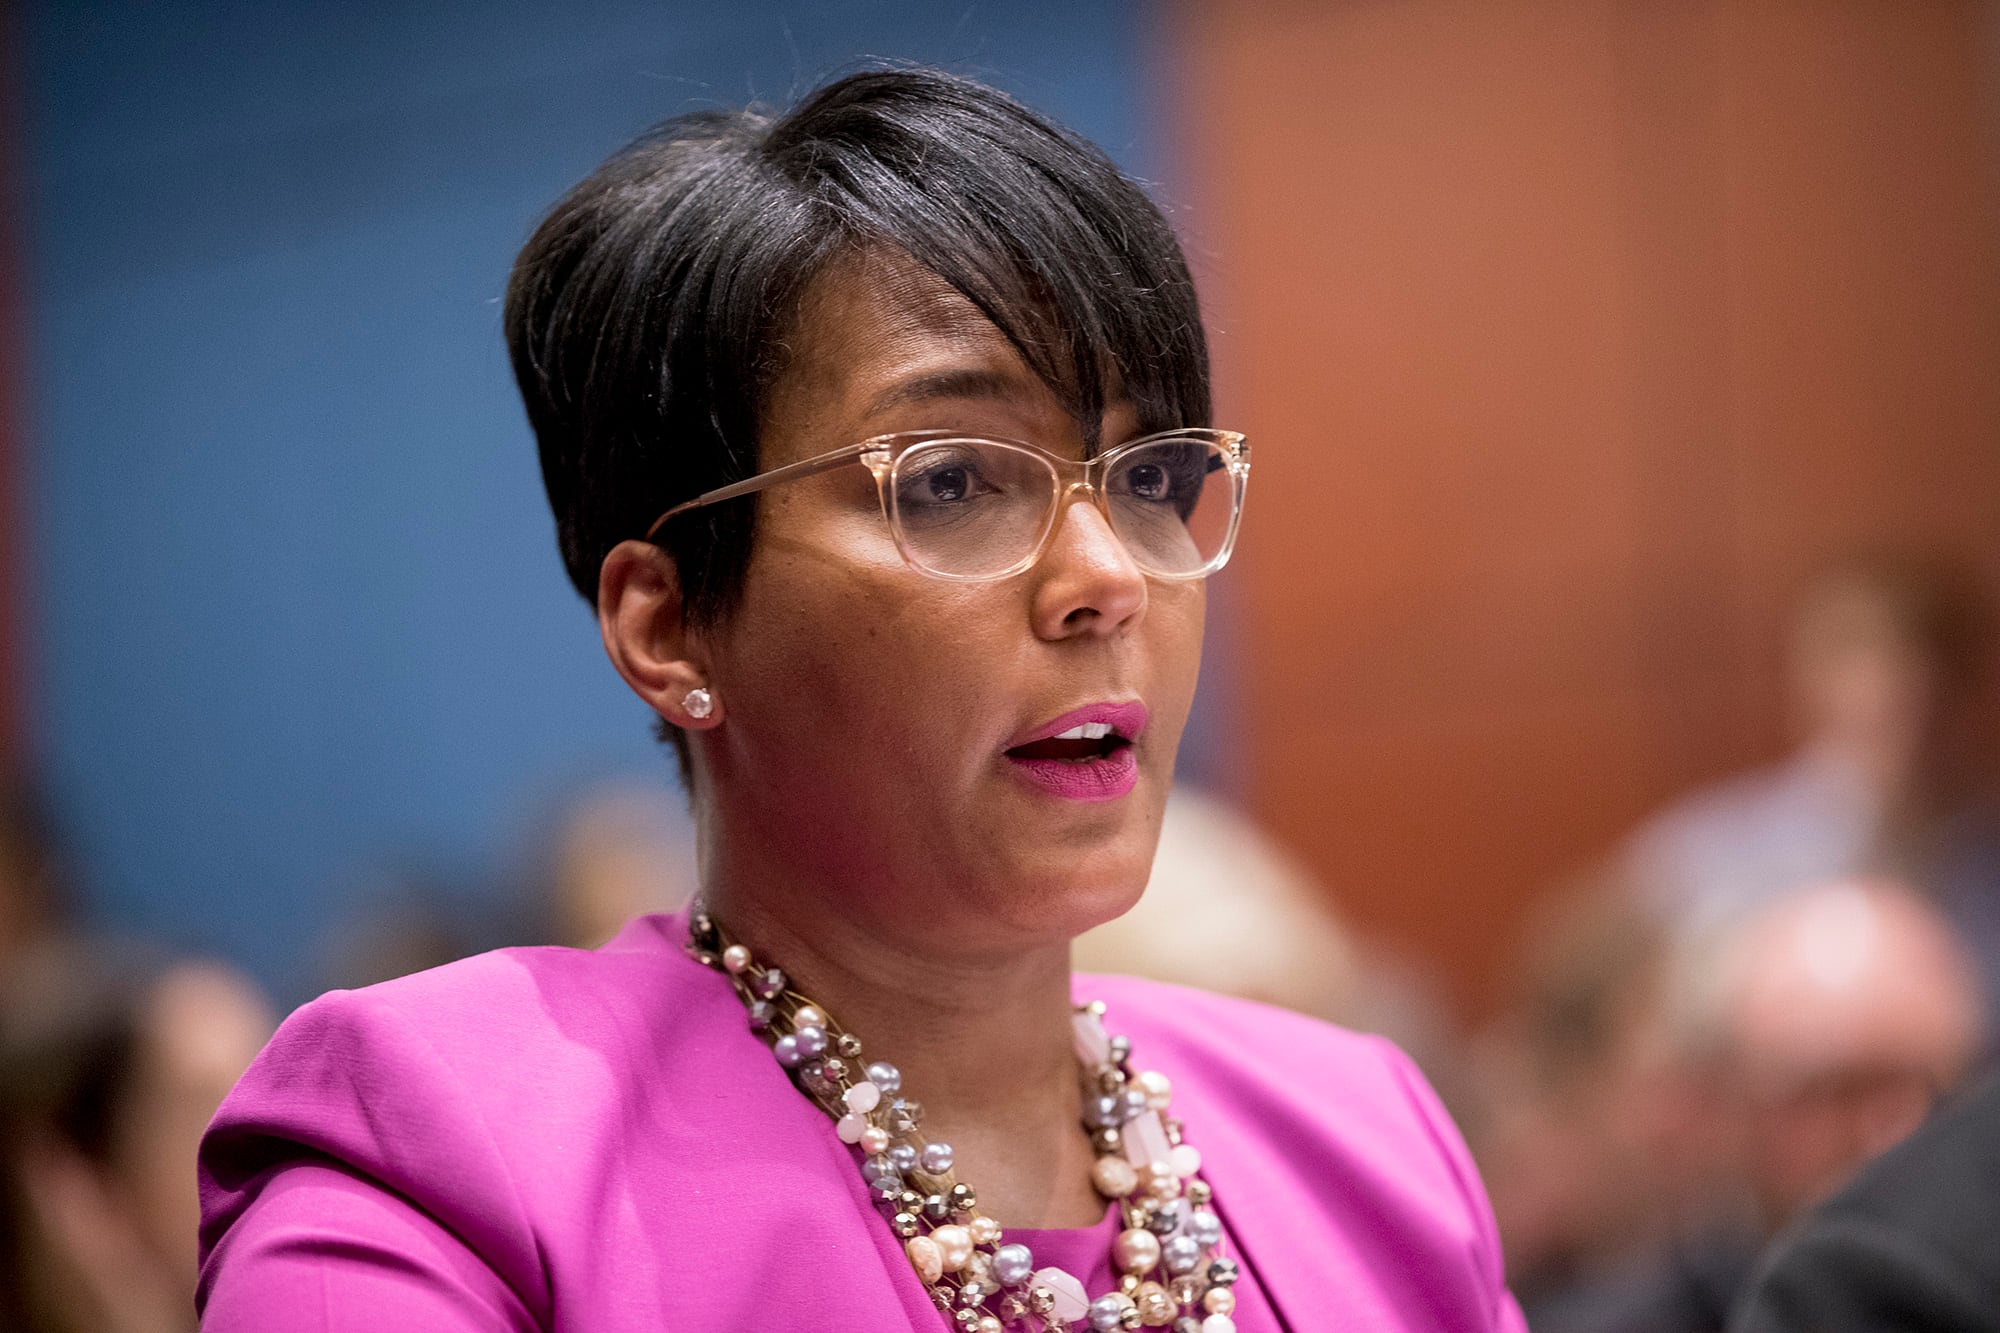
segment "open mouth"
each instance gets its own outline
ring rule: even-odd
[[[1010,758],[1033,761],[1058,761],[1081,764],[1107,759],[1132,745],[1130,739],[1117,733],[1110,723],[1090,722],[1073,727],[1057,735],[1010,748],[1005,752]]]

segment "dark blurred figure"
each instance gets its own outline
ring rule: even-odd
[[[1609,1133],[1648,1148],[1601,1183],[1640,1208],[1657,1207],[1671,1229],[1642,1243],[1635,1253],[1529,1305],[1529,1320],[1538,1333],[1665,1333],[1721,1330],[1770,1237],[1916,1128],[1936,1100],[1960,1081],[1983,1040],[1983,1003],[1971,961],[1954,930],[1924,897],[1891,882],[1847,880],[1790,893],[1704,939],[1679,943],[1662,956],[1658,982],[1621,1021],[1625,1053],[1613,1061],[1641,1072],[1627,1086],[1666,1098],[1662,1107],[1638,1099],[1597,1109],[1670,1131],[1646,1139],[1596,1126],[1577,1133],[1582,1144]],[[1545,1148],[1558,1161],[1566,1146],[1552,1131]]]
[[[1762,1272],[1730,1325],[1732,1333],[1872,1333],[1890,1328],[1905,1333],[2000,1333],[2000,1071],[1862,1172],[1854,1182],[1806,1218],[1768,1255]]]
[[[1790,690],[1799,744],[1791,757],[1772,768],[1731,779],[1682,801],[1648,824],[1630,843],[1628,868],[1643,901],[1677,929],[1697,933],[1791,889],[1848,875],[1881,873],[1918,886],[1936,901],[1978,955],[1991,1006],[2000,995],[2000,803],[1995,800],[1994,620],[1987,592],[1970,567],[1927,555],[1879,554],[1853,557],[1822,570],[1801,597],[1789,638]]]
[[[270,1034],[275,1022],[263,1001],[237,974],[207,963],[164,964],[146,956],[65,943],[40,945],[17,956],[0,982],[0,1328],[23,1333],[178,1333],[192,1328],[198,1210],[193,1165],[198,1139],[219,1102]]]
[[[68,920],[71,898],[50,820],[42,804],[25,785],[0,782],[0,972],[4,972],[8,961],[29,947],[56,934]]]

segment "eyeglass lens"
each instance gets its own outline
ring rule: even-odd
[[[916,445],[900,455],[892,474],[892,515],[910,558],[935,573],[971,578],[1008,571],[1029,557],[1043,537],[1060,496],[1061,477],[1048,460],[1035,453],[997,441],[959,439]],[[1148,572],[1169,576],[1194,574],[1220,554],[1232,522],[1236,492],[1225,472],[1227,454],[1219,444],[1196,438],[1175,438],[1145,444],[1119,455],[1104,482],[1111,525],[1136,564]]]

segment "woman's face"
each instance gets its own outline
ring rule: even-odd
[[[868,470],[858,465],[762,491],[754,549],[739,609],[699,638],[724,722],[696,739],[723,836],[758,840],[757,857],[840,887],[843,907],[883,930],[924,933],[962,955],[1069,937],[1127,909],[1144,886],[1197,673],[1205,606],[1202,583],[1153,581],[1139,571],[1088,500],[1068,502],[1042,559],[1025,573],[988,583],[950,583],[913,570],[899,555]],[[761,466],[768,469],[889,432],[939,429],[1026,441],[1063,456],[1082,457],[1084,433],[993,325],[944,282],[908,261],[872,255],[835,268],[812,290],[763,420]],[[1082,708],[1137,732],[1128,753],[1075,769],[1009,752]],[[1138,434],[1135,410],[1114,393],[1101,425],[1105,447]]]

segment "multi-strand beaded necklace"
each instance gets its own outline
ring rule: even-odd
[[[900,1072],[888,1062],[864,1063],[861,1041],[791,987],[783,971],[757,961],[746,946],[729,938],[699,901],[691,908],[689,951],[697,960],[724,973],[746,1006],[750,1027],[764,1039],[796,1085],[834,1120],[836,1135],[860,1153],[862,1177],[935,1304],[962,1333],[1067,1333],[1079,1320],[1095,1331],[1170,1327],[1173,1333],[1232,1333],[1237,1264],[1220,1254],[1223,1232],[1196,1148],[1182,1141],[1180,1123],[1167,1115],[1172,1089],[1163,1074],[1131,1069],[1129,1040],[1106,1033],[1101,1002],[1079,1006],[1072,1017],[1083,1082],[1083,1120],[1097,1154],[1091,1173],[1096,1191],[1119,1206],[1122,1226],[1111,1251],[1119,1288],[1091,1301],[1078,1277],[1054,1266],[1038,1267],[1028,1246],[1007,1242],[999,1224],[979,1211],[975,1190],[955,1177],[951,1146],[922,1137],[922,1106],[903,1095]]]

